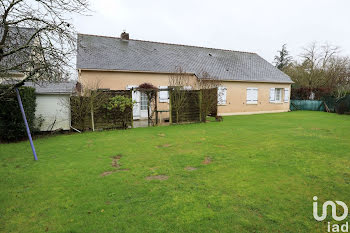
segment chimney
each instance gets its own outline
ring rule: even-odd
[[[124,40],[129,40],[129,33],[127,33],[124,31],[123,31],[120,36],[121,39]]]

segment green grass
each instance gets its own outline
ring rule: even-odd
[[[34,140],[39,160],[34,163],[29,142],[0,145],[0,232],[209,232],[326,232],[326,220],[322,223],[314,220],[312,213],[312,197],[317,194],[320,204],[327,200],[342,200],[350,206],[350,116],[305,111],[287,113],[225,117],[223,122],[184,125],[54,136]],[[129,169],[102,177],[101,173],[113,170],[111,157],[121,153],[120,169]],[[165,175],[170,178],[166,180],[147,180],[146,176]],[[210,164],[202,164],[206,157],[212,159]],[[193,171],[184,170],[186,166],[196,167]]]

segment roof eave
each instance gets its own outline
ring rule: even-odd
[[[143,71],[129,70],[125,70],[107,69],[96,69],[82,68],[78,68],[78,71],[90,71],[111,72],[115,72],[134,73],[147,73],[164,74],[168,74],[170,75],[176,73],[174,72],[165,72],[147,71]],[[278,81],[260,80],[239,80],[231,79],[233,80],[225,79],[226,80],[218,79],[207,79],[210,80],[224,81],[239,82],[250,82],[269,83],[279,83],[290,84],[295,83],[292,81]],[[201,78],[196,75],[197,74],[190,72],[188,72],[184,74],[194,75],[198,78]]]

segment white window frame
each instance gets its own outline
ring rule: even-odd
[[[227,88],[223,86],[219,87],[218,86],[217,95],[217,104],[220,105],[226,105],[227,99]]]
[[[148,103],[148,99],[146,94],[143,92],[141,92],[140,101],[140,110],[143,111],[147,110]],[[145,109],[142,108],[144,107]],[[145,104],[144,102],[145,100]]]
[[[283,101],[283,88],[275,88],[275,103],[282,103]],[[279,91],[279,99],[277,99],[278,93]]]
[[[249,86],[246,90],[246,104],[258,104],[258,88],[250,87]]]

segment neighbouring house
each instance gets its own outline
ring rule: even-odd
[[[37,103],[35,114],[37,121],[41,121],[40,131],[52,131],[61,129],[62,130],[70,130],[71,124],[71,120],[70,97],[75,89],[75,82],[48,83],[44,83],[36,84],[28,82],[24,85],[35,88],[36,98],[36,105]]]
[[[120,38],[94,35],[78,34],[78,47],[77,62],[78,78],[81,83],[86,84],[98,82],[100,88],[115,90],[131,89],[145,82],[150,83],[162,89],[166,89],[169,84],[169,76],[175,72],[175,67],[181,67],[191,78],[193,83],[202,78],[200,74],[204,72],[212,79],[219,80],[222,86],[218,88],[220,99],[218,99],[218,115],[227,115],[261,113],[284,112],[289,110],[290,93],[292,81],[288,76],[255,53],[226,50],[174,44],[163,43],[130,39],[128,33],[123,32]],[[134,119],[146,118],[147,114],[147,102],[145,96],[133,91],[133,98],[136,102],[134,109]],[[159,91],[158,109],[168,109],[168,91]]]
[[[71,123],[70,110],[70,97],[75,87],[75,83],[71,82],[53,83],[44,82],[37,84],[28,81],[24,82],[26,78],[26,73],[31,70],[33,65],[30,58],[34,53],[31,47],[33,45],[40,42],[38,37],[32,38],[36,31],[34,28],[15,27],[10,27],[9,30],[6,44],[11,48],[20,50],[14,54],[7,56],[1,60],[0,67],[5,70],[4,68],[9,69],[11,72],[0,73],[0,84],[13,84],[23,82],[25,86],[29,86],[35,88],[36,98],[36,109],[35,116],[37,120],[41,122],[40,131],[51,131],[59,129],[66,130],[70,130]],[[4,28],[0,26],[0,36],[2,36]],[[20,48],[28,43],[29,48],[22,49]]]
[[[22,48],[27,42],[29,47],[38,41],[37,37],[31,40],[31,39],[35,32],[35,30],[31,28],[17,27],[10,27],[6,39],[5,45],[8,45],[3,49],[6,51],[10,48],[18,50],[16,53],[6,56],[1,60],[0,67],[1,71],[9,70],[10,71],[0,73],[0,83],[12,82],[14,81],[19,82],[25,78],[24,72],[29,70],[31,66],[28,61],[33,54],[33,51],[29,48]],[[1,25],[0,28],[0,37],[2,37],[4,29]]]

